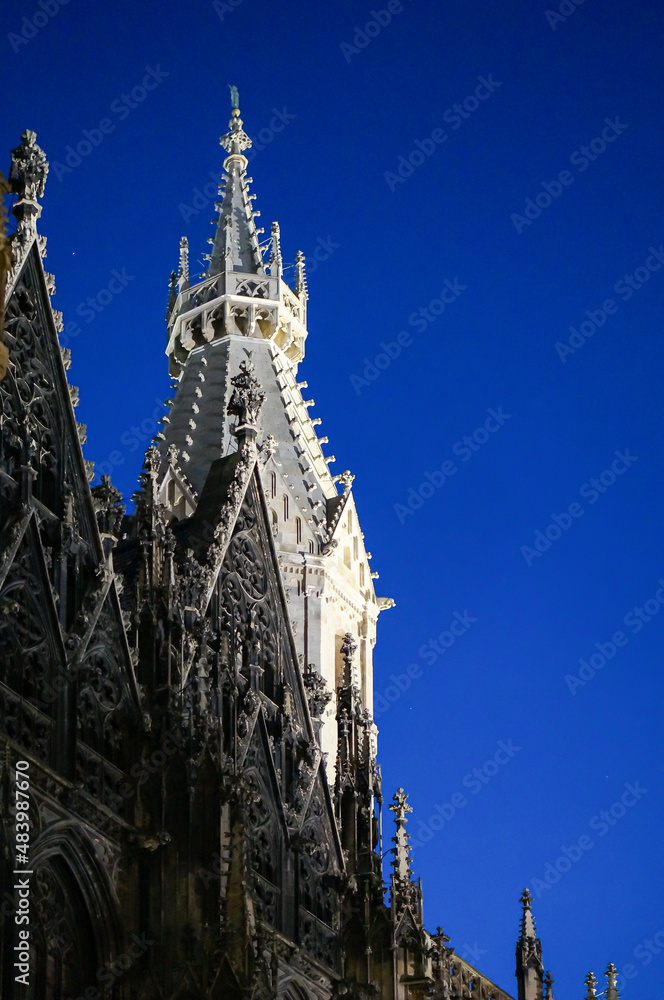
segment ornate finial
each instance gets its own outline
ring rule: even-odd
[[[295,286],[294,290],[296,295],[302,302],[306,302],[308,298],[308,293],[305,266],[305,256],[302,251],[298,251],[296,255],[295,268]]]
[[[619,1000],[620,995],[617,986],[617,969],[613,963],[609,963],[605,974],[607,981],[606,1000]]]
[[[169,291],[166,318],[167,324],[170,319],[177,297],[177,290],[176,286],[177,276],[175,271],[172,271],[169,278]]]
[[[10,175],[9,179],[14,193],[18,195],[19,201],[25,200],[35,202],[44,194],[45,183],[49,167],[44,151],[36,143],[36,132],[27,129],[21,136],[22,141],[20,145],[11,151],[12,162]]]
[[[536,935],[534,919],[531,909],[531,903],[533,898],[528,888],[524,888],[520,899],[523,909],[521,924],[521,939],[535,939]]]
[[[553,985],[555,981],[552,977],[550,971],[547,971],[544,978],[544,1000],[554,1000]]]
[[[11,285],[21,269],[33,242],[37,239],[41,251],[45,243],[45,238],[38,238],[36,224],[43,208],[36,200],[43,195],[45,183],[48,172],[48,164],[44,151],[35,143],[36,133],[27,129],[22,135],[22,143],[11,152],[12,159],[9,182],[12,191],[19,196],[12,208],[12,213],[17,220],[16,230],[11,239],[11,245],[13,264],[8,276],[8,284]]]
[[[278,447],[278,443],[272,434],[268,434],[262,446],[262,452],[264,463],[267,463],[271,457],[275,454]]]
[[[180,293],[189,288],[190,283],[189,264],[189,249],[187,236],[182,236],[180,243],[179,267],[178,274],[178,291]]]
[[[240,363],[240,373],[229,380],[234,388],[228,407],[228,414],[239,416],[239,426],[256,424],[261,407],[266,397],[259,382],[254,376],[254,365],[250,359]]]
[[[236,87],[230,86],[231,96],[232,114],[229,122],[230,132],[220,138],[220,142],[229,154],[229,156],[241,156],[246,167],[246,160],[242,155],[243,150],[252,146],[252,142],[248,135],[244,132],[242,120],[240,116],[238,91]]]
[[[355,477],[348,469],[341,474],[333,477],[333,482],[340,482],[341,483],[344,495],[350,490]]]
[[[94,509],[100,533],[119,537],[123,517],[125,513],[125,507],[122,503],[122,494],[111,482],[110,476],[102,475],[100,484],[92,487],[91,491]]]
[[[393,866],[395,878],[409,883],[412,877],[409,840],[410,836],[406,833],[405,826],[407,822],[407,814],[414,810],[407,803],[407,796],[403,788],[398,788],[389,807],[395,814],[396,836],[392,839],[395,845],[393,849],[394,857]]]
[[[310,711],[312,718],[317,719],[321,717],[324,710],[332,698],[332,693],[328,691],[326,683],[324,679],[317,671],[314,664],[309,663],[303,674],[303,679]]]
[[[596,995],[595,986],[597,985],[597,981],[592,971],[589,972],[585,980],[585,984],[587,988],[586,1000],[595,1000]]]
[[[281,277],[283,270],[283,264],[280,239],[280,230],[279,223],[275,221],[271,227],[271,249],[269,261],[270,275]]]
[[[353,658],[357,648],[353,635],[349,632],[344,635],[341,647],[341,651],[344,662],[344,686],[351,687],[355,685],[355,673],[354,669]]]

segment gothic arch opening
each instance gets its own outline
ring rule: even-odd
[[[119,908],[113,887],[93,845],[78,824],[66,821],[53,825],[34,843],[33,856],[31,931],[33,935],[30,988],[25,995],[27,1000],[41,1000],[52,997],[80,997],[89,988],[98,985],[97,972],[105,965],[120,955],[123,936],[118,914]]]

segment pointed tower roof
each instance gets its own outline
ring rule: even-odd
[[[226,175],[222,201],[215,205],[219,210],[215,236],[210,239],[212,246],[208,271],[208,277],[230,270],[263,275],[265,271],[258,236],[264,230],[256,228],[255,219],[261,213],[253,211],[252,201],[255,196],[249,194],[249,180],[246,176],[248,161],[243,152],[252,146],[252,141],[244,130],[237,101],[237,89],[233,87],[231,91],[233,106],[229,127],[230,131],[220,138],[220,143],[228,153],[223,165]]]

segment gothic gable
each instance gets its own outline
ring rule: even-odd
[[[85,427],[76,423],[73,410],[78,401],[78,390],[68,384],[64,367],[69,364],[69,352],[60,348],[56,334],[62,320],[51,308],[49,293],[54,287],[51,276],[45,277],[38,248],[35,241],[18,276],[6,308],[5,337],[10,353],[9,371],[0,384],[0,469],[18,481],[21,465],[31,469],[31,495],[54,516],[69,519],[73,530],[93,552],[99,545],[87,484],[87,471],[81,450]]]

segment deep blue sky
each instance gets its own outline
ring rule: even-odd
[[[664,611],[640,622],[625,615],[655,599],[664,570],[662,396],[664,273],[651,247],[664,259],[662,12],[655,3],[587,1],[552,26],[545,0],[404,1],[402,10],[360,51],[340,50],[372,18],[370,2],[294,3],[242,0],[220,18],[210,2],[70,2],[24,45],[4,38],[2,145],[8,151],[29,126],[52,161],[40,229],[49,239],[47,266],[58,280],[55,304],[81,331],[71,339],[71,380],[82,389],[78,418],[88,424],[87,458],[114,463],[113,482],[131,495],[158,402],[168,396],[164,317],[168,279],[183,233],[190,237],[194,273],[207,246],[214,198],[194,197],[221,168],[229,83],[238,85],[246,130],[255,137],[279,110],[289,123],[257,152],[250,169],[264,226],[279,218],[286,261],[331,241],[334,252],[310,275],[310,336],[302,369],[338,464],[356,473],[355,494],[380,593],[396,598],[396,608],[382,615],[376,656],[376,691],[381,693],[412,664],[423,674],[378,720],[386,797],[403,784],[414,809],[409,830],[423,842],[436,805],[465,802],[414,854],[414,871],[423,877],[427,925],[442,923],[457,950],[511,992],[521,888],[530,885],[547,968],[552,968],[559,1000],[581,996],[588,968],[601,977],[608,961],[632,967],[624,998],[660,1000],[664,974],[661,829]],[[573,693],[566,680],[618,630],[628,640],[596,675]],[[608,300],[615,302],[594,335],[563,361],[555,347]],[[446,630],[456,612],[477,619],[444,655],[426,661],[420,648]],[[410,344],[366,387],[352,382],[402,330],[413,335]],[[584,512],[538,557],[521,551],[576,501]],[[553,886],[536,891],[536,881],[585,834],[593,844]],[[70,173],[54,168],[105,117],[115,126]],[[412,514],[396,512],[447,459],[457,470]],[[466,460],[460,442],[500,407],[511,416]],[[606,831],[595,818],[636,782],[648,792]],[[520,748],[481,789],[465,776],[493,759],[500,740]],[[637,458],[600,496],[585,486],[626,449]],[[462,291],[434,321],[409,326],[409,317],[438,297],[447,282]],[[124,269],[127,285],[90,323],[84,305]],[[567,169],[551,203],[528,225],[512,218]],[[119,110],[123,95],[142,83],[148,66],[167,75],[134,109]],[[433,151],[402,184],[386,178],[419,141]],[[4,30],[20,33],[23,18],[39,11],[36,1],[4,4]],[[605,131],[614,138],[591,162],[578,152]],[[472,99],[480,76],[500,83],[481,103]],[[650,279],[629,296],[621,279],[635,272]],[[445,112],[470,96],[464,120]],[[130,429],[149,427],[139,449]],[[661,932],[657,955],[642,944]]]

